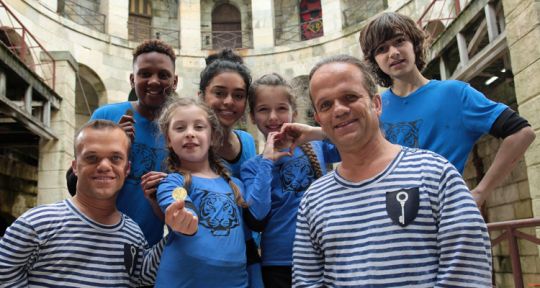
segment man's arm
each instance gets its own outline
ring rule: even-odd
[[[511,172],[535,138],[535,133],[526,120],[522,118],[515,112],[510,109],[506,109],[499,117],[493,125],[490,134],[504,139],[499,148],[492,164],[478,185],[471,191],[478,206],[481,206],[489,196],[493,190],[501,184]]]
[[[436,287],[446,287],[450,286],[459,287],[491,287],[491,277],[492,265],[490,240],[486,225],[465,184],[459,173],[450,163],[444,166],[438,190],[438,205],[434,206],[434,214],[438,224],[437,243],[439,258]]]
[[[24,287],[28,286],[28,267],[31,267],[33,258],[37,252],[39,244],[39,239],[37,234],[32,225],[29,224],[25,219],[21,217],[14,222],[6,231],[4,237],[0,238],[0,284],[8,284],[5,286]]]
[[[165,237],[160,240],[160,241],[150,248],[143,252],[143,259],[140,285],[154,285],[161,257],[165,243],[167,238]],[[147,247],[147,245],[144,246]]]
[[[305,208],[302,202],[301,204],[298,213],[295,239],[293,247],[293,277],[292,281],[293,287],[323,287],[324,285],[323,279],[324,263],[324,258],[321,251],[315,243],[310,234],[309,224],[305,215]]]

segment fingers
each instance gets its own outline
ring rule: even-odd
[[[170,226],[172,230],[184,234],[191,235],[197,232],[198,226],[198,218],[186,209],[184,207],[185,203],[181,199],[171,204],[166,210],[166,215],[165,220],[166,224]]]
[[[167,173],[152,171],[145,174],[141,177],[141,186],[146,198],[152,199],[156,197],[155,194],[157,190],[157,186],[158,186],[161,180],[167,176]]]
[[[118,124],[128,135],[131,138],[132,142],[135,136],[135,126],[134,128],[135,121],[133,116],[129,115],[123,115],[119,121]]]

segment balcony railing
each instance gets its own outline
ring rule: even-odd
[[[302,37],[302,31],[307,30],[311,31],[313,35],[312,39],[317,38],[323,36],[323,34],[318,32],[324,30],[322,18],[310,21],[302,22],[296,25],[292,25],[274,29],[275,41],[276,46],[284,45],[289,44],[301,42],[308,40]]]
[[[448,27],[448,26],[471,0],[466,0],[462,8],[459,0],[432,0],[426,7],[417,22],[420,27],[425,28],[430,23],[441,23],[444,27]],[[430,29],[436,29],[435,27]]]
[[[0,41],[35,74],[41,79],[50,87],[54,90],[55,84],[55,62],[53,58],[49,53],[38,41],[34,36],[22,23],[2,0],[0,0]]]
[[[105,32],[105,23],[106,15],[105,15],[87,7],[83,6],[72,0],[60,0],[64,2],[63,10],[59,11],[61,15],[73,21],[78,24],[100,32]],[[61,9],[63,7],[60,5]]]
[[[531,218],[527,219],[508,221],[487,224],[490,234],[495,234],[492,232],[498,231],[503,234],[491,240],[492,247],[494,247],[506,240],[508,243],[509,252],[512,266],[512,271],[515,287],[520,288],[524,287],[518,242],[518,238],[540,245],[540,239],[533,235],[527,234],[518,230],[521,228],[531,228],[540,226],[540,219]]]
[[[216,50],[226,48],[252,48],[252,30],[243,30],[241,31],[201,31],[201,45],[202,49],[211,50]]]
[[[156,27],[146,24],[138,23],[134,22],[130,22],[128,26],[129,28],[128,35],[130,41],[134,41],[139,42],[144,40],[149,39],[155,38],[160,39],[174,47],[180,48],[180,30],[160,27]]]

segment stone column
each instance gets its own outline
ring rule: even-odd
[[[321,0],[321,4],[323,21],[323,27],[325,36],[334,34],[340,32],[342,29],[342,23],[343,19],[341,5],[341,0]]]
[[[182,50],[189,51],[201,51],[201,8],[200,1],[181,0],[179,4],[179,8],[180,34],[180,46]]]
[[[540,86],[540,50],[537,45],[540,40],[540,2],[533,0],[514,1],[512,0],[503,0],[502,2],[505,15],[506,36],[510,54],[512,70],[514,78],[516,97],[519,113],[527,119],[536,132],[537,138],[529,148],[525,155],[529,185],[529,190],[531,195],[533,212],[533,217],[540,217],[540,138],[538,134],[540,127]]]
[[[252,19],[254,48],[257,49],[266,48],[270,48],[274,46],[274,0],[252,0]]]
[[[100,13],[106,14],[105,23],[105,30],[109,35],[117,37],[123,39],[128,39],[128,28],[129,4],[129,0],[101,0],[100,7]]]
[[[73,141],[75,126],[75,98],[77,63],[69,51],[50,52],[56,62],[56,76],[55,92],[61,96],[62,100],[60,109],[51,115],[51,127],[55,132],[59,139],[49,141],[41,140],[39,150],[38,186],[37,205],[57,202],[67,197],[68,195],[66,184],[65,173],[70,166],[71,162],[74,157],[73,145]]]

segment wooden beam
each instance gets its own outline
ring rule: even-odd
[[[487,22],[487,28],[489,41],[492,42],[498,35],[499,34],[497,24],[497,17],[495,8],[493,3],[491,2],[484,7],[485,17],[485,18]]]
[[[457,33],[456,38],[458,46],[459,57],[460,59],[460,63],[462,67],[467,66],[468,62],[469,62],[469,58],[465,36],[460,32],[461,33]]]
[[[26,90],[24,98],[24,107],[27,112],[31,115],[32,113],[32,87],[33,86],[29,85]]]
[[[8,48],[4,45],[0,45],[0,62],[2,62],[14,72],[9,75],[14,76],[16,75],[21,78],[27,83],[32,86],[36,93],[46,99],[50,101],[53,109],[58,110],[60,109],[60,103],[62,99],[58,94],[47,85],[43,81],[39,76],[28,68],[24,63],[10,52]]]
[[[472,38],[468,46],[468,51],[469,55],[471,55],[475,54],[478,48],[481,43],[482,38],[485,34],[487,32],[486,28],[487,26],[485,18],[480,24]]]
[[[470,60],[467,64],[456,70],[450,79],[456,79],[461,80],[467,82],[469,81],[481,72],[487,67],[495,60],[501,57],[506,52],[507,48],[506,37],[505,31],[495,38],[494,41],[489,44],[472,58]]]
[[[0,112],[15,119],[32,132],[42,138],[48,140],[59,139],[54,132],[50,127],[44,125],[44,123],[34,118],[25,111],[15,104],[9,99],[4,96],[0,96]]]

